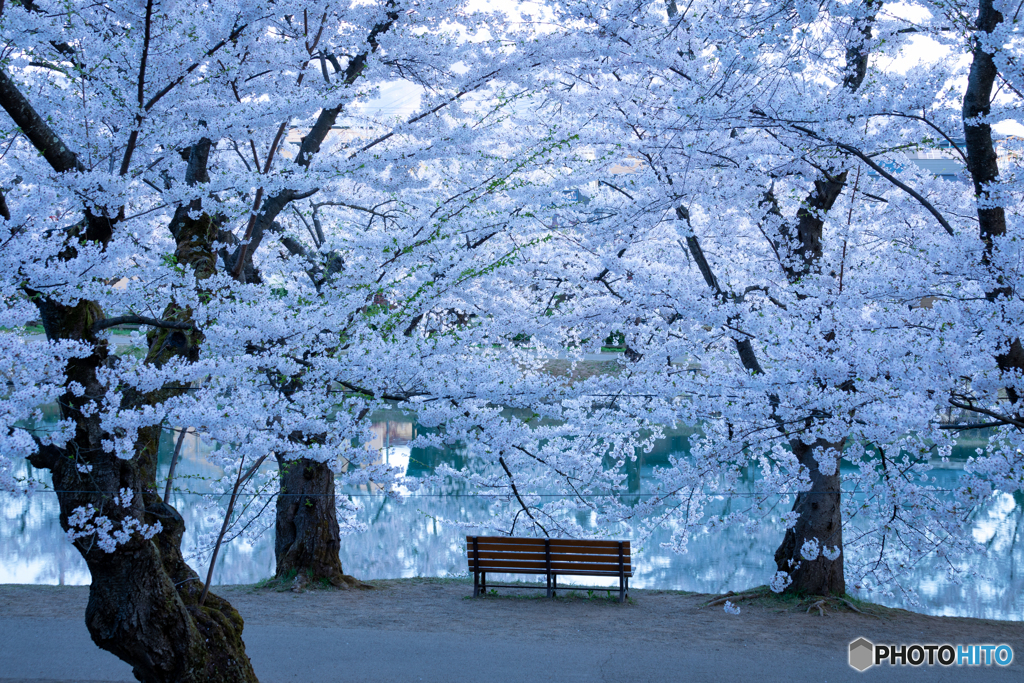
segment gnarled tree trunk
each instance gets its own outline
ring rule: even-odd
[[[356,579],[343,573],[340,557],[340,532],[335,506],[335,490],[334,473],[328,464],[308,459],[288,460],[278,457],[280,476],[280,492],[277,500],[275,553],[276,557],[276,578],[280,580],[295,579],[298,587],[310,583],[319,583],[342,587],[362,584]]]
[[[92,580],[85,622],[95,643],[132,666],[135,677],[147,683],[253,683],[257,682],[241,638],[243,620],[228,602],[210,594],[202,606],[198,601],[204,584],[184,561],[180,549],[185,524],[178,512],[159,497],[156,480],[156,458],[160,427],[140,430],[133,457],[123,460],[104,446],[115,438],[102,427],[99,405],[105,398],[107,388],[99,378],[100,371],[114,362],[105,341],[97,337],[94,325],[105,318],[100,305],[83,299],[72,307],[30,290],[49,340],[76,340],[91,346],[93,353],[87,357],[71,359],[66,366],[65,393],[59,398],[61,418],[75,424],[74,437],[64,449],[42,444],[30,459],[34,466],[50,469],[60,508],[61,527],[81,533],[73,543],[86,561]],[[177,262],[194,269],[200,279],[210,276],[215,263],[211,247],[216,233],[208,216],[193,220],[183,208],[171,228],[178,241]],[[147,362],[159,365],[174,356],[196,359],[201,336],[193,327],[187,330],[170,327],[151,334]],[[113,545],[103,543],[103,534],[82,532],[81,511],[91,508],[110,523],[112,531],[130,531],[126,541]],[[166,386],[148,394],[126,391],[123,396],[124,408],[154,405],[186,388]],[[110,238],[117,220],[97,217],[87,209],[79,239]],[[44,139],[59,139],[26,103],[19,112],[0,92],[0,104],[22,125],[34,125],[45,133]],[[190,320],[190,311],[169,306],[164,319],[173,325]],[[205,165],[203,149],[194,149],[189,163]],[[160,530],[148,538],[138,531],[139,523]],[[74,258],[75,243],[70,240],[64,257]]]
[[[157,495],[155,477],[155,446],[160,430],[154,427],[140,434],[136,458],[121,459],[101,446],[112,437],[101,428],[98,414],[83,409],[91,402],[102,399],[106,389],[97,379],[97,369],[107,361],[107,345],[93,337],[88,324],[103,312],[92,302],[82,302],[72,309],[42,298],[38,303],[49,339],[81,339],[95,344],[93,355],[68,363],[67,383],[78,382],[87,389],[81,397],[67,392],[60,400],[61,417],[75,422],[76,436],[67,448],[44,447],[31,459],[34,465],[50,469],[60,505],[60,523],[65,530],[71,530],[76,510],[92,506],[118,530],[137,521],[147,525],[160,524],[161,530],[149,540],[137,533],[112,550],[103,547],[97,534],[81,536],[74,543],[86,562],[92,578],[85,622],[95,643],[130,664],[137,679],[150,683],[257,681],[241,640],[243,621],[228,602],[211,595],[203,606],[197,604],[203,583],[183,559],[179,548],[185,527],[180,514]],[[131,502],[114,500],[125,489],[132,492]]]

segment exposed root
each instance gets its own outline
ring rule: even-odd
[[[823,616],[828,615],[824,608],[827,604],[825,599],[819,599],[808,607],[806,613],[810,613],[812,609],[817,608],[819,612],[819,616]]]
[[[294,574],[290,572],[285,575],[261,582],[255,587],[259,589],[269,589],[279,591],[289,591],[302,594],[308,590],[346,590],[350,589],[373,590],[377,587],[350,575],[336,572],[329,576],[311,576],[305,573]]]
[[[764,597],[764,594],[760,592],[753,592],[738,594],[731,591],[724,595],[708,602],[702,606],[707,607],[721,605],[728,601],[735,602],[762,597]]]
[[[864,615],[865,613],[854,605],[853,603],[848,600],[844,598],[837,598],[850,609],[860,614]]]
[[[707,607],[720,606],[727,602],[737,603],[744,600],[761,599],[765,606],[775,605],[789,611],[803,610],[810,615],[816,610],[819,616],[827,616],[847,610],[863,615],[881,619],[877,614],[860,609],[850,600],[843,597],[827,595],[809,595],[775,594],[766,587],[761,586],[742,593],[730,591],[701,604],[701,608]]]
[[[878,614],[874,614],[870,612],[866,612],[858,608],[850,601],[844,598],[838,598],[845,606],[854,611],[865,616],[871,617],[877,619],[882,619]]]
[[[344,584],[337,587],[342,588],[355,588],[365,590],[374,590],[377,588],[370,584],[364,582],[350,575],[342,574],[341,579]]]

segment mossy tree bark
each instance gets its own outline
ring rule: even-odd
[[[335,506],[335,488],[334,473],[328,464],[308,459],[286,460],[279,456],[280,490],[277,502],[275,551],[276,559],[276,578],[280,580],[296,580],[299,587],[307,583],[318,583],[341,587],[360,585],[359,581],[343,572],[340,556],[340,531]]]
[[[228,602],[211,595],[202,606],[198,605],[203,583],[183,559],[180,549],[185,524],[176,510],[159,497],[156,479],[156,453],[161,429],[154,427],[140,431],[135,458],[123,459],[105,449],[102,442],[114,438],[100,426],[99,412],[87,409],[89,404],[103,401],[107,388],[97,379],[99,369],[112,362],[105,341],[95,338],[90,325],[103,317],[101,308],[86,300],[71,308],[39,296],[36,300],[49,340],[74,339],[93,344],[94,354],[68,363],[66,385],[76,382],[87,389],[80,397],[69,391],[60,398],[61,417],[75,423],[75,437],[66,448],[41,447],[32,463],[50,469],[60,505],[60,520],[64,530],[71,530],[70,519],[77,509],[91,505],[119,529],[134,520],[149,525],[159,523],[162,530],[149,540],[137,534],[111,552],[99,547],[95,535],[76,539],[75,545],[87,563],[92,580],[85,621],[95,643],[130,664],[137,679],[148,683],[256,681],[241,638],[243,620]],[[196,354],[197,335],[162,330],[150,338],[149,360],[158,364],[173,355]],[[126,408],[160,401],[185,389],[167,386],[149,395],[125,394]],[[126,488],[135,494],[129,506],[116,504],[113,497]],[[187,318],[186,310],[175,317]]]
[[[61,418],[74,424],[74,438],[63,448],[41,444],[30,460],[34,466],[50,470],[60,509],[60,524],[68,532],[77,509],[92,507],[118,530],[135,524],[160,525],[160,531],[148,540],[137,532],[111,551],[100,547],[96,533],[80,537],[73,543],[88,565],[92,581],[85,621],[94,643],[131,665],[136,678],[147,683],[253,683],[257,681],[241,639],[243,620],[227,601],[212,595],[200,606],[201,580],[183,559],[180,548],[185,524],[176,510],[160,498],[156,483],[156,459],[160,427],[141,429],[133,458],[123,459],[103,446],[116,438],[102,427],[98,406],[106,399],[107,387],[99,378],[102,370],[117,362],[104,339],[98,337],[94,326],[106,317],[97,302],[80,300],[73,307],[26,288],[38,310],[48,339],[80,341],[94,349],[89,356],[69,360],[65,370],[65,392],[59,399]],[[191,220],[184,209],[171,229],[178,241],[178,263],[195,269],[201,279],[212,273],[214,232],[209,216]],[[159,365],[174,356],[197,358],[201,335],[194,329],[162,328],[150,335],[147,362]],[[79,241],[97,241],[105,247],[118,221],[86,209],[82,223],[71,234],[61,258],[74,258]],[[0,92],[0,103],[18,124],[42,131],[42,140],[60,139],[25,101],[13,103]],[[125,409],[163,401],[187,387],[166,386],[146,394],[128,391],[122,395]],[[171,306],[165,311],[166,321],[175,324],[190,321],[190,311]],[[74,171],[77,159],[66,165],[53,165],[57,172]],[[130,503],[114,500],[124,489],[132,492]],[[194,149],[189,165],[206,162]]]

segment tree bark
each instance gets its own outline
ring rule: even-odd
[[[1002,14],[994,8],[992,0],[980,0],[972,56],[972,63],[962,105],[962,111],[968,167],[979,203],[977,210],[979,222],[979,236],[984,246],[981,263],[992,268],[997,243],[1007,231],[1005,212],[1003,206],[984,206],[985,200],[989,199],[991,186],[999,181],[998,159],[990,125],[983,119],[990,113],[993,88],[998,71],[993,53],[988,52],[982,42],[1003,20]],[[1024,370],[1024,348],[1019,337],[1008,341],[1009,350],[996,356],[997,366],[1005,373]],[[986,298],[993,302],[1012,294],[1011,288],[1002,284],[1002,278],[997,276],[997,285],[986,293]],[[1013,405],[1017,404],[1020,397],[1017,387],[1009,384],[1005,387],[1008,398]]]
[[[95,643],[131,665],[135,676],[146,683],[256,682],[241,639],[243,620],[230,604],[219,598],[209,599],[203,609],[196,606],[202,583],[181,556],[180,547],[184,526],[181,516],[156,493],[155,450],[160,428],[151,428],[140,434],[135,458],[123,460],[103,447],[103,441],[113,438],[100,427],[99,413],[82,409],[105,396],[105,387],[97,380],[97,370],[108,361],[107,345],[93,336],[89,322],[102,317],[102,312],[94,302],[83,301],[71,308],[41,297],[36,301],[49,339],[78,339],[92,343],[95,350],[91,357],[70,361],[67,370],[67,383],[77,382],[87,389],[80,397],[69,391],[60,400],[61,417],[75,422],[75,438],[63,452],[44,463],[51,471],[60,507],[60,522],[65,531],[72,530],[70,519],[77,509],[91,506],[111,520],[115,530],[134,520],[151,525],[159,522],[163,529],[148,541],[137,533],[110,552],[98,546],[96,534],[79,538],[73,543],[85,560],[92,578],[85,622]],[[114,503],[114,496],[126,489],[135,494],[127,506]]]
[[[798,514],[796,525],[787,531],[774,556],[778,570],[788,572],[792,581],[786,591],[822,595],[845,595],[844,556],[842,534],[840,462],[844,441],[834,444],[819,439],[809,446],[796,438],[789,443],[800,464],[808,469],[812,488],[798,494],[792,510]],[[782,263],[791,284],[818,268],[822,254],[825,218],[845,188],[848,176],[847,170],[833,175],[823,173],[823,178],[815,181],[815,190],[806,198],[797,215],[798,220],[795,232],[783,223],[782,236],[788,239],[797,238],[796,263]],[[854,93],[860,88],[866,75],[875,14],[881,3],[876,0],[863,0],[859,32],[847,47],[846,54],[847,73],[842,84],[846,91]],[[840,551],[834,561],[821,554],[812,560],[803,559],[801,552],[804,542],[815,538],[821,547],[836,548]],[[830,449],[836,451],[835,472],[827,475],[822,473],[814,456],[815,449]],[[780,215],[774,196],[769,193],[770,210]]]
[[[340,531],[335,508],[335,489],[334,472],[327,464],[308,459],[286,460],[279,456],[280,492],[277,500],[275,553],[276,557],[276,579],[281,580],[295,580],[298,587],[311,583],[329,584],[338,588],[361,584],[357,579],[344,574],[340,557]]]
[[[92,406],[103,402],[107,387],[99,380],[99,371],[114,361],[104,340],[97,338],[93,325],[105,317],[99,304],[83,299],[71,306],[25,287],[39,310],[48,341],[75,340],[90,345],[93,351],[88,357],[70,359],[65,369],[65,387],[80,385],[85,392],[66,391],[59,399],[61,418],[75,424],[74,436],[66,448],[43,447],[30,459],[35,466],[50,469],[59,504],[61,528],[69,532],[76,511],[91,506],[110,521],[115,531],[133,523],[160,524],[162,529],[148,540],[137,532],[111,550],[102,548],[97,533],[77,538],[73,543],[86,561],[92,579],[85,621],[94,643],[131,665],[135,676],[146,683],[257,682],[241,639],[243,623],[237,611],[225,601],[212,595],[201,609],[197,604],[202,585],[194,571],[185,563],[179,549],[185,526],[180,515],[157,495],[155,477],[159,427],[142,430],[132,459],[121,459],[103,445],[115,437],[102,429],[101,413]],[[84,168],[77,157],[37,113],[12,80],[0,70],[0,105],[29,136],[30,140],[57,172],[76,172]],[[101,208],[83,207],[84,220],[71,233],[61,258],[70,259],[76,256],[76,239],[107,244],[118,221]],[[184,240],[179,236],[179,261],[203,269],[202,263],[212,263],[212,234],[204,244],[197,241],[208,235],[202,219],[181,226]],[[180,330],[161,330],[150,336],[150,359],[195,354],[197,340]],[[123,398],[127,408],[159,400],[175,389],[162,389],[147,396],[127,391]],[[114,501],[124,490],[132,492],[129,504]],[[188,311],[167,311],[164,318],[188,317]],[[182,261],[183,251],[199,257]]]
[[[796,524],[786,532],[783,542],[776,551],[775,558],[778,570],[788,572],[793,582],[786,590],[805,594],[841,596],[845,594],[845,578],[844,574],[839,460],[844,443],[829,443],[820,439],[810,446],[797,440],[790,443],[799,462],[810,472],[811,488],[798,494],[792,510],[798,514]],[[804,543],[814,539],[822,549],[835,547],[841,551],[837,558],[831,560],[822,553],[812,560],[805,559],[801,553]],[[831,475],[822,472],[814,455],[815,450],[835,450],[836,460],[835,470]]]
[[[963,100],[962,111],[968,166],[978,199],[989,198],[989,186],[997,180],[999,172],[996,152],[993,142],[991,128],[987,122],[977,119],[989,115],[993,86],[998,72],[992,53],[987,52],[982,42],[986,34],[990,34],[1003,19],[1002,14],[993,8],[993,0],[980,0],[968,84]],[[1001,206],[983,208],[979,205],[978,211],[980,236],[985,246],[984,261],[989,264],[994,246],[993,240],[1006,234],[1005,212]]]

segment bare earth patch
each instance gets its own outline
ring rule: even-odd
[[[370,581],[376,590],[306,590],[302,593],[249,586],[218,586],[214,592],[229,600],[240,611],[247,625],[308,626],[483,635],[515,634],[531,638],[612,642],[628,632],[631,638],[654,647],[699,639],[710,650],[742,651],[747,648],[816,652],[821,656],[845,658],[848,643],[861,636],[878,643],[1004,643],[1013,646],[1017,658],[1024,658],[1024,624],[1014,622],[931,616],[861,603],[849,607],[837,601],[781,600],[774,596],[734,599],[743,612],[739,615],[725,614],[721,604],[707,604],[720,596],[648,590],[631,590],[631,601],[621,605],[601,590],[593,593],[561,591],[555,600],[544,599],[542,589],[501,589],[499,594],[472,599],[472,582],[464,579],[417,579]],[[37,618],[84,619],[88,587],[0,585],[0,619]]]

